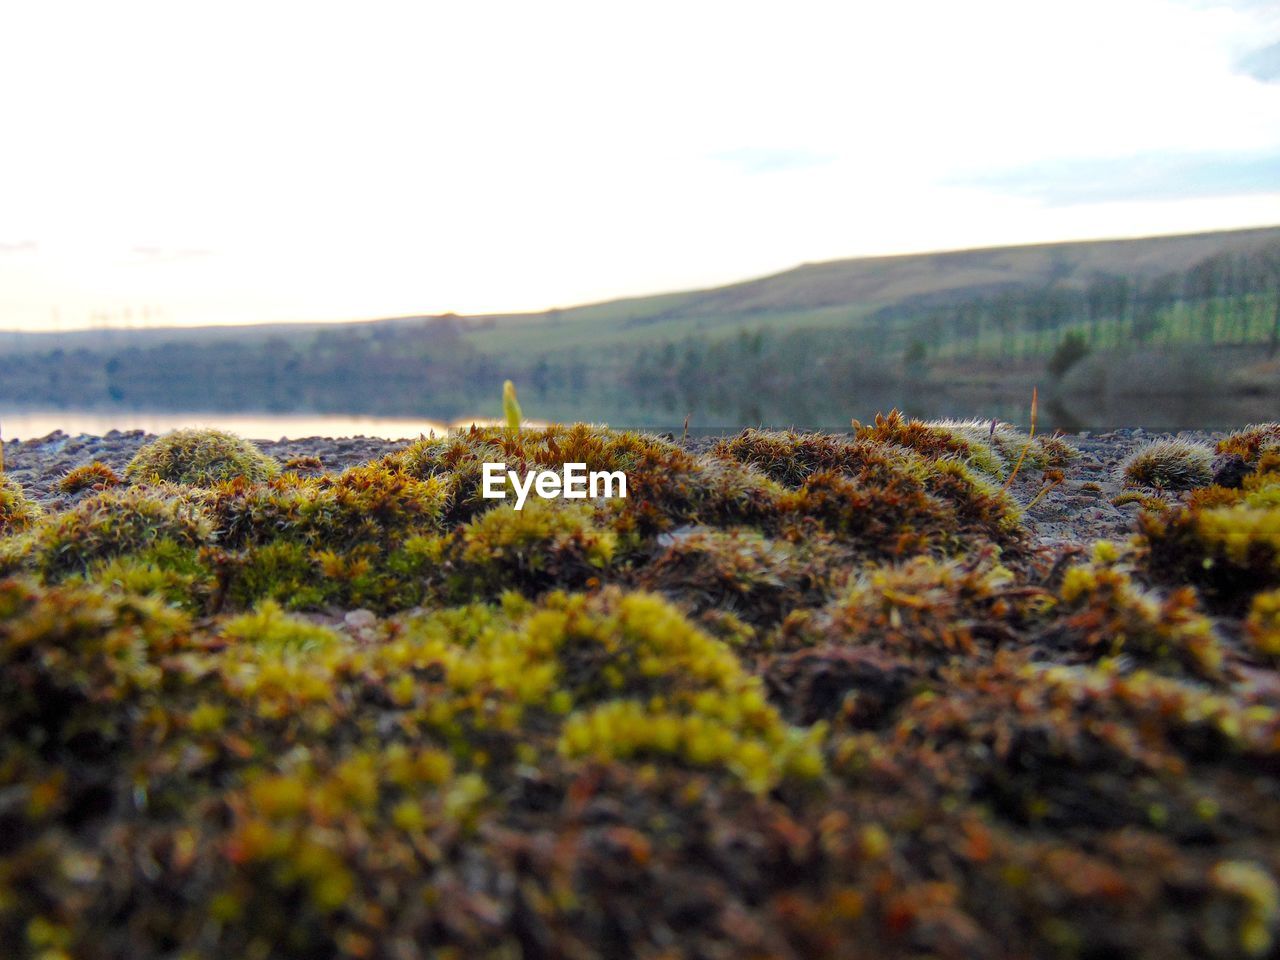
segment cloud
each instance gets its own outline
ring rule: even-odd
[[[27,241],[12,242],[0,241],[0,255],[18,254],[35,252],[38,248],[38,244],[34,241],[27,240]]]
[[[950,181],[954,186],[977,187],[1007,195],[1038,200],[1049,206],[1121,201],[1179,200],[1280,192],[1280,155],[1198,153],[1178,154],[1148,153],[1122,158],[1063,160],[983,174]]]
[[[1238,71],[1263,82],[1270,83],[1280,83],[1280,40],[1267,46],[1254,50],[1237,60],[1235,66]]]
[[[759,147],[743,147],[714,154],[715,159],[747,174],[764,174],[812,168],[832,162],[836,157],[803,149]]]

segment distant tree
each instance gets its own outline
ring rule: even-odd
[[[904,352],[904,368],[909,375],[918,376],[923,374],[927,367],[927,347],[922,340],[912,340]]]
[[[1059,380],[1073,367],[1087,356],[1091,351],[1084,333],[1073,331],[1067,333],[1058,344],[1047,363],[1047,370],[1055,380]]]

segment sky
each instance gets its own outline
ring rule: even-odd
[[[904,2],[487,2],[82,2],[0,0],[0,328],[62,330],[90,327],[365,319],[383,316],[540,310],[623,296],[718,285],[818,260],[1002,244],[1143,235],[1280,224],[1280,5],[1246,0],[988,0]]]

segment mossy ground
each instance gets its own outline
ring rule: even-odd
[[[0,593],[0,942],[13,957],[102,957],[1255,957],[1273,955],[1280,937],[1280,640],[1280,470],[1265,427],[1227,447],[1249,455],[1242,485],[1166,495],[1127,543],[1100,542],[1088,557],[1037,548],[1003,482],[1020,457],[1024,474],[1062,469],[1071,453],[1058,441],[1034,446],[1005,427],[883,418],[851,437],[747,431],[700,456],[657,438],[584,427],[475,431],[420,443],[336,474],[309,460],[263,476],[197,477],[197,485],[132,472],[128,487],[94,470],[43,513],[10,483]],[[628,500],[530,504],[523,512],[477,495],[484,460],[522,469],[571,462],[629,473]]]

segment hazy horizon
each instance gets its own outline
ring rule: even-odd
[[[526,312],[736,282],[809,262],[980,247],[1244,229],[1280,223],[1280,16],[1268,3],[1185,0],[1027,4],[988,0],[959,9],[933,3],[849,9],[836,3],[800,3],[781,19],[770,6],[652,4],[640,15],[584,3],[451,9],[382,2],[348,14],[289,2],[265,8],[233,3],[199,15],[156,3],[35,5],[8,13],[0,66],[11,151],[0,157],[0,329],[41,330],[356,320],[388,316]]]

